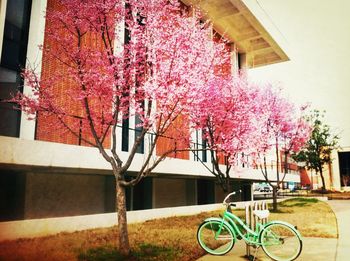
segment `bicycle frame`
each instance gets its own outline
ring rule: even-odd
[[[258,241],[261,229],[262,231],[263,226],[261,223],[257,223],[256,226],[255,231],[254,231],[247,226],[239,217],[230,212],[226,210],[222,219],[223,224],[224,222],[229,223],[233,231],[237,234],[249,244],[260,245],[259,240]],[[236,224],[236,222],[248,233],[244,234],[243,234]]]
[[[272,224],[281,224],[285,225],[289,227],[296,232],[297,236],[301,239],[302,238],[298,230],[293,227],[289,223],[281,221],[272,221],[264,225],[258,222],[256,224],[255,231],[254,231],[247,226],[239,217],[230,212],[226,210],[222,219],[218,219],[222,223],[218,233],[219,234],[221,233],[221,229],[224,223],[228,225],[232,230],[235,235],[235,240],[237,235],[238,234],[246,243],[251,244],[257,245],[259,246],[263,244],[259,241],[260,234],[264,228],[265,227]],[[247,232],[246,234],[241,233],[243,232],[239,229],[236,223],[237,222],[243,229],[243,230]]]
[[[300,254],[302,250],[302,238],[296,227],[286,222],[277,220],[266,223],[256,222],[255,227],[249,227],[243,220],[233,213],[232,214],[230,206],[237,206],[232,202],[228,202],[229,197],[237,192],[232,192],[225,197],[223,203],[226,207],[222,217],[213,217],[205,219],[203,223],[199,227],[197,233],[197,240],[201,247],[207,252],[214,255],[222,255],[228,253],[232,248],[237,240],[243,239],[246,244],[255,246],[257,248],[262,247],[267,256],[274,260],[295,260]],[[262,212],[256,212],[256,217],[264,218],[268,216],[268,213]],[[292,243],[283,249],[285,242],[290,242]],[[222,240],[222,244],[217,241]],[[289,238],[293,239],[287,241]],[[223,246],[219,248],[218,246]]]

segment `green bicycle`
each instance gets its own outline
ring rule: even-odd
[[[272,221],[265,224],[257,223],[254,231],[247,226],[239,217],[232,213],[231,206],[237,206],[231,202],[227,202],[230,196],[235,194],[237,192],[232,192],[226,196],[223,202],[226,207],[222,218],[211,217],[205,220],[199,227],[197,233],[197,239],[200,246],[207,252],[213,255],[223,255],[229,252],[233,247],[237,239],[238,240],[243,239],[247,244],[257,248],[262,247],[267,256],[274,260],[281,261],[288,261],[295,260],[300,254],[302,250],[302,242],[301,235],[295,227],[288,223],[281,221]],[[254,213],[259,219],[267,218],[269,214],[269,210],[255,210]]]

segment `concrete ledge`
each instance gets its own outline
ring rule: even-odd
[[[54,218],[36,219],[4,222],[0,222],[0,241],[9,240],[13,240],[21,238],[31,238],[56,234],[62,232],[72,232],[96,228],[109,227],[117,225],[117,217],[116,212],[112,213],[89,215],[65,217]],[[192,215],[207,211],[213,211],[221,208],[223,204],[210,204],[208,205],[203,205],[189,206],[166,208],[152,209],[127,212],[128,223],[137,223],[152,219],[183,215]]]
[[[89,215],[65,217],[54,218],[36,219],[25,220],[4,222],[0,222],[0,241],[9,240],[13,240],[21,238],[31,238],[51,235],[63,232],[71,232],[97,228],[109,227],[117,225],[117,217],[116,212],[112,213]],[[128,224],[142,222],[153,219],[160,218],[164,218],[173,216],[192,215],[207,211],[214,211],[222,208],[222,203],[217,204],[199,205],[165,208],[151,209],[145,210],[131,211],[127,212]],[[245,208],[246,205],[252,203],[252,201],[246,201],[244,202],[236,202],[237,208]],[[320,200],[326,201],[327,197],[316,197]],[[270,200],[265,200],[268,204],[272,203],[272,199]],[[278,199],[278,202],[286,200],[287,198]]]
[[[321,201],[328,201],[328,197],[326,196],[321,196],[317,197],[311,197],[317,199]],[[305,197],[308,198],[310,197]]]
[[[100,156],[97,148],[34,140],[29,140],[10,137],[0,136],[0,167],[9,168],[14,168],[28,170],[39,168],[42,170],[49,170],[56,169],[60,172],[64,172],[104,174],[110,173],[112,167]],[[171,158],[166,158],[162,164],[159,164],[153,172],[153,174],[163,176],[167,175],[178,176],[184,175],[189,176],[204,177],[215,178],[206,168],[203,164],[197,161]],[[231,176],[233,179],[248,180],[259,180],[264,181],[265,179],[260,170],[248,168],[242,168],[238,167],[231,171]],[[130,172],[140,170],[144,158],[143,154],[137,154],[132,164],[129,169]],[[287,174],[284,181],[300,182],[300,175]],[[118,151],[120,157],[123,162],[127,161],[128,153],[126,152]],[[268,176],[270,180],[276,180],[275,173]]]
[[[350,186],[342,186],[341,189],[341,191],[348,192],[350,192]]]

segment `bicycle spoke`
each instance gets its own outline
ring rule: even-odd
[[[221,255],[225,254],[232,249],[234,244],[234,240],[233,233],[228,226],[224,224],[220,221],[216,220],[210,220],[212,221],[207,221],[202,224],[199,228],[197,234],[197,239],[200,245],[203,249],[209,253],[216,255]]]
[[[286,225],[277,223],[278,224],[273,224],[268,226],[262,231],[260,240],[262,245],[263,249],[268,256],[275,260],[281,260],[290,261],[296,259],[299,255],[301,251],[302,246],[301,241],[295,231]]]

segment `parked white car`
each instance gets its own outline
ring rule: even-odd
[[[265,186],[261,186],[259,190],[261,192],[266,192],[271,193],[272,191],[272,187],[267,185],[263,185]]]

